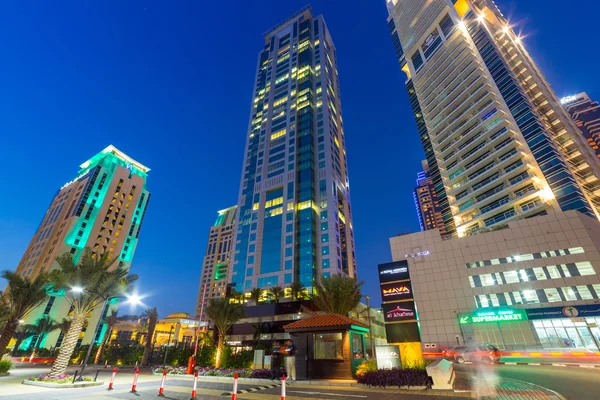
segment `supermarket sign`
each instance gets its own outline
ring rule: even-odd
[[[461,314],[459,317],[459,324],[474,324],[491,323],[510,322],[527,320],[528,319],[526,311],[521,309],[503,308],[495,309],[478,310],[470,314]]]

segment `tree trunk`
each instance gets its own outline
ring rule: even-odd
[[[30,364],[35,356],[36,351],[40,342],[41,342],[41,337],[38,335],[37,339],[36,337],[36,342],[34,343],[33,350],[29,359]]]
[[[72,356],[81,332],[85,321],[85,314],[80,316],[77,316],[73,319],[70,327],[64,339],[60,348],[59,353],[54,364],[50,372],[51,376],[62,374],[66,372],[70,359]]]
[[[16,357],[18,350],[23,341],[23,339],[17,339],[15,345],[13,348],[11,355],[12,357]]]
[[[16,330],[17,326],[17,321],[11,319],[7,322],[0,338],[0,358],[6,353],[6,349]]]
[[[106,336],[102,341],[98,349],[94,360],[94,364],[99,364],[105,345],[109,342],[112,331],[112,326],[107,327]]]
[[[215,361],[215,368],[220,368],[222,360],[224,347],[224,335],[220,333],[219,332],[218,338],[217,353]]]
[[[155,328],[153,328],[151,332],[149,328],[149,330],[147,335],[146,340],[144,351],[141,364],[143,366],[147,366],[149,359],[151,353],[153,349],[152,346],[152,339],[154,335],[154,332]]]

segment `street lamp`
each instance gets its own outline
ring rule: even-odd
[[[102,294],[95,291],[76,286],[70,289],[75,293],[81,294],[86,292],[94,294],[101,297],[104,301],[101,313],[94,334],[91,339],[82,367],[81,372],[79,376],[78,381],[83,381],[83,375],[89,359],[93,345],[93,341],[97,333],[99,326],[99,322],[107,306],[109,300],[115,298],[120,298],[124,297],[128,300],[126,302],[131,304],[134,306],[141,303],[141,298],[136,294],[127,294],[123,296],[107,297]]]

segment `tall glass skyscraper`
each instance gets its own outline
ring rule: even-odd
[[[264,34],[266,43],[259,54],[238,203],[233,264],[228,278],[237,292],[246,292],[255,287],[266,288],[276,285],[283,286],[297,281],[309,289],[319,277],[334,274],[356,275],[355,253],[344,135],[335,47],[322,15],[314,18],[308,6]]]
[[[397,56],[402,69],[408,76],[406,85],[428,162],[447,232],[462,236],[504,224],[509,220],[545,214],[552,210],[574,210],[598,218],[600,209],[600,164],[523,45],[522,41],[491,0],[388,0],[389,26]]]

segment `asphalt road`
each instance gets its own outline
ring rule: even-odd
[[[493,371],[501,377],[509,378],[536,384],[557,392],[564,396],[568,400],[596,400],[600,399],[600,369],[594,369],[571,367],[518,366],[504,365],[493,365],[489,366],[481,365],[455,365],[456,371],[470,371],[474,373],[482,373],[486,371]]]

